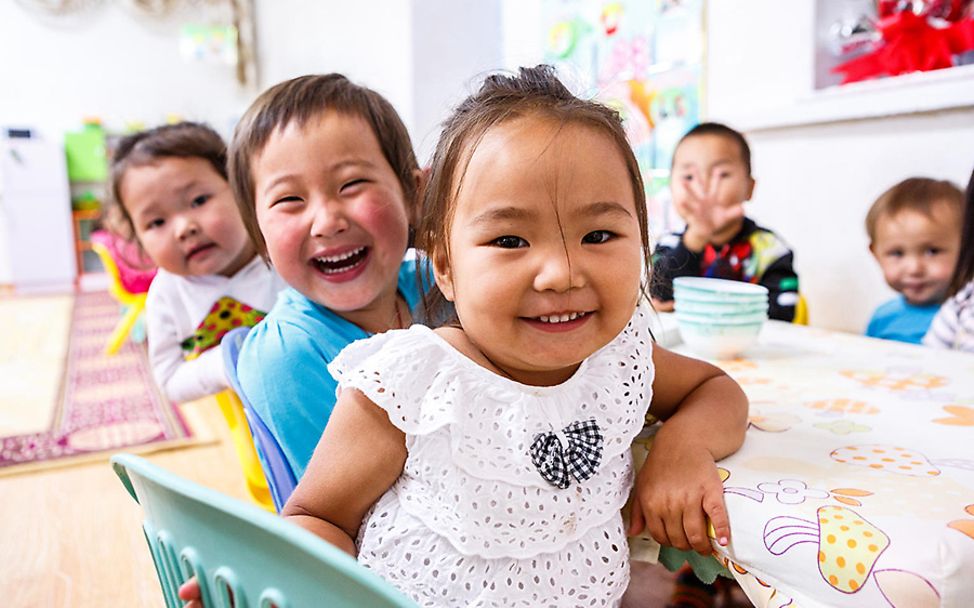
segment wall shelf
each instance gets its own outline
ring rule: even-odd
[[[738,118],[737,125],[750,132],[808,125],[968,108],[974,109],[974,64],[928,72],[919,72],[825,88],[800,96],[788,107],[766,109]]]

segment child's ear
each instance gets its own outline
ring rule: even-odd
[[[452,278],[452,274],[447,257],[443,251],[433,252],[431,259],[435,283],[446,300],[454,303],[454,287]]]
[[[427,185],[429,180],[430,168],[422,168],[413,170],[412,175],[415,185],[413,201],[407,201],[407,214],[410,225],[414,227],[418,227],[421,218],[423,202]]]
[[[749,185],[746,194],[745,201],[750,201],[753,195],[754,190],[756,185],[756,181],[753,177],[749,177]]]

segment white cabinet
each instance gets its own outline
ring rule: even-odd
[[[6,129],[0,135],[0,283],[11,283],[20,291],[31,291],[70,288],[76,276],[70,197],[64,153],[60,142],[54,142],[37,137],[11,137]]]

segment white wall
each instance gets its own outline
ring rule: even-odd
[[[341,72],[356,82],[374,89],[386,97],[398,110],[408,126],[414,110],[413,101],[412,7],[410,2],[399,0],[358,0],[351,2],[336,0],[256,0],[258,51],[261,89],[283,80],[306,74]]]
[[[413,41],[414,97],[412,123],[413,142],[421,163],[430,160],[438,138],[441,124],[452,108],[476,88],[485,73],[504,67],[502,10],[499,2],[478,0],[414,0],[413,27]]]
[[[106,2],[99,8],[74,17],[46,18],[16,2],[1,2],[0,7],[0,125],[28,125],[56,135],[79,127],[83,116],[99,116],[108,127],[122,128],[127,121],[139,121],[152,125],[162,122],[169,113],[192,119],[210,121],[218,130],[225,131],[230,118],[247,104],[250,95],[236,85],[233,69],[229,67],[184,63],[179,55],[178,36],[180,21],[147,21],[120,7],[120,3]]]
[[[261,80],[265,86],[306,73],[341,72],[356,82],[379,91],[395,106],[408,128],[421,163],[428,161],[435,146],[440,124],[452,107],[466,95],[479,74],[503,66],[501,6],[497,0],[361,0],[356,2],[293,0],[258,0],[257,11]]]
[[[775,120],[785,116],[790,123],[800,122],[803,108],[814,103],[814,14],[812,1],[791,6],[788,19],[781,18],[778,0],[736,0],[736,2],[709,2],[708,117],[745,128],[751,143],[758,186],[748,212],[759,222],[778,232],[794,247],[802,292],[807,296],[812,325],[861,332],[876,305],[892,296],[868,250],[863,220],[869,206],[881,192],[898,181],[913,175],[952,180],[964,187],[974,166],[974,106],[941,111],[868,117],[807,125],[775,126]],[[869,106],[871,92],[868,86],[855,88],[847,97],[825,93],[838,115],[849,105]],[[897,92],[903,96],[923,96],[923,87]]]

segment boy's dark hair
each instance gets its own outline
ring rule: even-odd
[[[261,152],[272,135],[294,123],[301,127],[324,112],[332,111],[362,118],[370,127],[378,142],[385,158],[397,176],[407,205],[413,204],[417,196],[417,183],[415,173],[419,168],[407,129],[393,107],[383,96],[368,88],[354,84],[341,74],[333,73],[322,75],[307,75],[279,83],[262,93],[248,109],[236,127],[229,151],[230,183],[245,226],[260,255],[267,260],[266,243],[257,223],[252,160]]]
[[[530,115],[538,115],[558,121],[562,124],[583,124],[609,136],[622,154],[630,178],[640,230],[645,269],[650,269],[650,249],[644,186],[636,159],[628,142],[619,114],[615,110],[596,102],[579,99],[558,80],[554,68],[546,64],[529,68],[521,67],[517,75],[496,74],[487,77],[478,91],[460,103],[445,123],[434,154],[430,176],[424,197],[421,222],[416,239],[417,248],[426,252],[431,260],[444,255],[448,258],[447,241],[456,201],[465,171],[475,147],[491,128],[510,120]],[[432,289],[424,299],[428,319],[442,319],[446,302],[438,289]]]
[[[973,170],[966,189],[966,197],[961,228],[961,237],[959,255],[947,292],[948,297],[955,295],[968,283],[974,279],[974,172]]]
[[[205,124],[193,122],[180,122],[135,133],[124,137],[116,144],[110,167],[110,203],[105,215],[110,219],[109,228],[127,240],[135,240],[135,227],[122,199],[120,189],[125,174],[129,168],[148,165],[166,158],[198,158],[208,162],[223,179],[227,180],[227,155],[226,146],[221,136],[214,130]]]
[[[721,123],[711,122],[703,122],[690,129],[678,142],[676,148],[678,148],[683,142],[692,137],[711,135],[722,137],[729,139],[736,143],[740,149],[742,161],[746,168],[749,177],[752,173],[751,149],[744,135],[732,128]]]
[[[936,205],[945,203],[959,211],[962,209],[964,196],[962,191],[950,181],[919,177],[912,177],[899,182],[880,195],[870,208],[865,219],[865,226],[871,244],[875,241],[877,226],[881,219],[894,216],[904,210],[913,210],[931,218]]]

